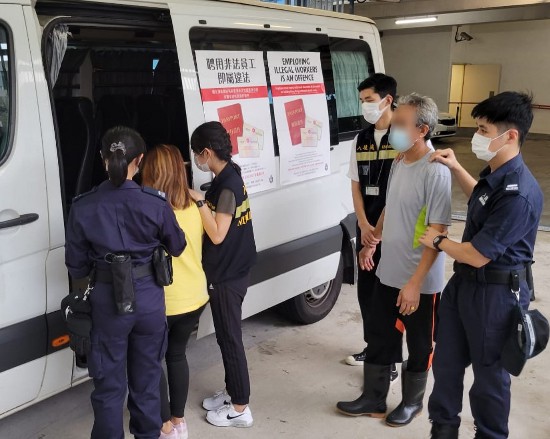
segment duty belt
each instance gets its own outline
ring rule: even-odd
[[[454,272],[469,280],[489,284],[499,284],[510,285],[524,281],[527,279],[527,272],[526,268],[515,269],[497,270],[486,269],[483,267],[478,269],[470,265],[459,263],[455,261],[453,267]]]
[[[147,263],[139,266],[133,267],[132,271],[132,275],[134,280],[149,276],[154,274],[154,269],[152,263]],[[95,275],[95,281],[105,283],[112,283],[112,274],[110,270],[106,270],[97,268]]]

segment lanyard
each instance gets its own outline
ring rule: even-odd
[[[380,147],[377,146],[377,156],[376,161],[381,162],[380,165],[380,169],[378,177],[375,184],[378,188],[380,180],[384,165],[384,160],[380,160],[379,158],[380,152]],[[368,177],[368,185],[371,186],[371,164],[372,160],[369,160]],[[381,143],[382,145],[382,140]]]

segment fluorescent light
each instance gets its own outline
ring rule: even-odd
[[[438,21],[436,16],[432,16],[430,17],[413,17],[409,18],[397,19],[395,22],[396,25],[410,24],[421,23],[425,23]]]
[[[0,43],[0,49],[5,50],[7,50],[7,44],[5,43]]]

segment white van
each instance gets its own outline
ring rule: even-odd
[[[116,124],[130,125],[140,131],[150,147],[158,143],[176,144],[186,160],[190,162],[189,133],[207,119],[207,106],[204,102],[206,80],[199,75],[198,55],[245,51],[264,60],[267,97],[260,98],[265,116],[258,121],[273,128],[261,134],[262,144],[270,145],[269,165],[273,171],[267,190],[249,191],[259,256],[243,308],[244,318],[278,304],[295,321],[308,324],[324,317],[333,307],[342,283],[355,282],[354,236],[355,222],[347,172],[351,141],[362,125],[356,87],[362,79],[383,69],[379,35],[373,23],[365,18],[242,0],[124,0],[109,2],[102,0],[0,0],[0,418],[85,380],[86,371],[76,368],[59,309],[61,299],[68,293],[70,282],[64,262],[65,222],[73,197],[90,189],[105,178],[99,162],[98,142],[105,130]],[[299,151],[285,141],[290,129],[276,120],[279,102],[272,85],[272,59],[285,59],[286,54],[306,53],[321,66],[301,71],[322,73],[322,84],[313,93],[323,92],[322,104],[308,110],[327,118],[324,127],[314,116],[307,119],[313,130],[297,127],[310,148],[311,161],[301,159],[306,167],[315,162],[315,153],[324,152],[329,159],[319,175],[303,173],[294,181],[280,176],[293,170],[286,154]],[[193,186],[198,189],[208,183],[213,176],[190,167]],[[199,335],[213,331],[209,311],[200,322]],[[259,155],[257,139],[251,155]],[[246,162],[243,148],[241,163]]]

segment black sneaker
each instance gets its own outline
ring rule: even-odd
[[[345,359],[345,363],[351,366],[363,366],[364,364],[365,359],[366,355],[366,348],[360,353],[354,354],[349,356]]]
[[[397,380],[399,376],[395,363],[391,365],[390,376],[390,383],[392,384],[397,381]]]

